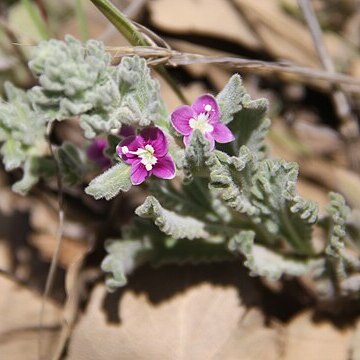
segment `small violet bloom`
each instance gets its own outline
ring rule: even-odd
[[[101,168],[104,170],[110,167],[111,163],[110,159],[104,155],[104,151],[108,145],[108,143],[107,139],[103,138],[95,138],[87,149],[86,153],[88,158],[93,161]]]
[[[126,163],[131,165],[131,181],[133,185],[138,185],[145,181],[151,175],[164,179],[172,179],[175,175],[175,165],[173,160],[168,153],[168,146],[166,136],[159,128],[153,127],[148,127],[143,130],[136,136],[130,136],[121,141],[117,147],[117,153],[124,161]]]
[[[220,110],[215,98],[209,94],[205,94],[196,99],[194,103],[190,106],[188,105],[177,107],[171,115],[171,121],[174,128],[180,133],[184,135],[183,141],[186,146],[189,144],[191,135],[194,130],[199,130],[210,143],[210,148],[213,149],[215,145],[215,141],[221,143],[227,143],[234,140],[234,136],[227,126],[220,122]]]
[[[135,130],[132,126],[123,124],[121,127],[120,131],[117,133],[122,137],[127,137],[135,135]]]

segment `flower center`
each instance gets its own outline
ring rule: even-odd
[[[214,130],[213,126],[208,122],[208,117],[209,115],[205,113],[200,113],[200,114],[195,117],[197,118],[191,118],[189,122],[189,126],[194,130],[196,129],[201,131],[204,135],[205,134]]]
[[[154,154],[155,150],[150,144],[146,144],[144,148],[139,148],[135,151],[129,151],[128,147],[124,145],[121,149],[122,153],[125,154],[130,153],[136,155],[141,159],[141,163],[145,166],[146,170],[148,171],[152,170],[154,164],[155,165],[156,164],[158,160]]]

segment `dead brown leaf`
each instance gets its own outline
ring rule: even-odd
[[[308,178],[310,178],[319,183],[329,190],[339,192],[344,195],[349,205],[354,208],[360,208],[360,178],[356,173],[339,166],[337,164],[317,159],[308,159],[300,161],[300,165],[301,173]]]
[[[30,219],[33,230],[34,229],[29,238],[30,243],[37,248],[44,259],[48,261],[51,260],[57,246],[57,240],[56,236],[58,224],[58,220],[56,199],[48,198],[46,203],[37,199],[33,199],[30,215]],[[87,248],[87,244],[86,240],[89,235],[86,230],[85,226],[79,223],[66,219],[64,226],[64,235],[59,256],[59,265],[67,269]]]
[[[144,359],[148,360],[167,359],[242,359],[246,360],[269,359],[278,359],[280,351],[278,341],[278,335],[276,329],[264,327],[264,318],[258,310],[253,310],[242,320],[245,309],[240,303],[237,291],[234,287],[225,287],[206,284],[200,284],[174,296],[158,305],[151,304],[145,295],[138,295],[128,290],[123,294],[119,307],[119,313],[121,317],[121,324],[117,325],[106,323],[104,315],[101,311],[102,303],[106,291],[103,285],[97,286],[94,290],[86,313],[75,328],[69,347],[69,354],[67,360],[111,360]]]
[[[18,284],[4,276],[0,275],[0,342],[0,358],[8,360],[38,360],[39,315],[41,304],[41,298],[39,294],[34,293],[25,287]],[[59,330],[60,308],[48,299],[46,315],[44,322],[44,328],[41,333],[43,346],[42,350],[48,359],[53,349],[54,342],[57,338]]]
[[[239,43],[253,49],[259,49],[261,45],[258,39],[248,25],[234,9],[230,2],[221,0],[185,0],[181,1],[161,0],[149,2],[149,7],[151,14],[151,20],[160,29],[174,33],[184,33],[196,35],[211,36]]]
[[[351,354],[350,359],[353,360],[360,360],[360,321],[358,321],[355,328],[354,334],[352,339],[351,348]]]
[[[348,358],[353,329],[342,330],[338,329],[329,322],[321,322],[317,323],[313,321],[311,311],[306,311],[296,317],[290,323],[285,330],[285,351],[283,359],[288,360],[343,360]]]

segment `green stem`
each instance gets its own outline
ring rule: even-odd
[[[89,39],[89,32],[87,20],[82,3],[82,0],[76,0],[75,8],[76,16],[79,28],[80,35],[82,41],[85,41]]]
[[[49,33],[46,25],[42,18],[40,13],[36,7],[32,4],[30,0],[22,0],[22,3],[24,7],[28,12],[30,17],[36,28],[41,38],[45,40],[50,38],[50,34]]]
[[[108,0],[90,0],[129,42],[132,46],[149,46],[151,45],[142,35],[137,29],[133,23],[122,13]],[[171,77],[163,65],[159,65],[154,68],[167,82],[179,98],[183,103],[187,104],[188,102],[181,90]]]

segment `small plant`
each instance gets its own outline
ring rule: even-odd
[[[270,125],[267,115],[268,103],[265,99],[252,100],[243,86],[239,75],[233,75],[225,87],[216,97],[205,93],[190,106],[185,105],[168,112],[160,95],[158,82],[152,78],[145,60],[136,56],[123,58],[119,65],[111,66],[111,58],[100,41],[91,40],[83,44],[68,35],[64,41],[52,40],[39,43],[28,66],[38,80],[38,85],[25,92],[8,83],[5,87],[7,98],[0,103],[0,128],[1,152],[7,172],[21,167],[24,177],[13,185],[13,191],[24,194],[41,179],[47,180],[55,175],[56,163],[48,152],[47,140],[52,123],[68,119],[78,120],[88,141],[80,148],[68,141],[58,147],[55,154],[63,180],[68,186],[80,186],[96,165],[100,174],[86,187],[85,192],[97,199],[111,200],[136,186],[143,186],[148,194],[143,204],[138,207],[131,225],[123,228],[120,239],[108,239],[105,244],[108,253],[101,266],[107,274],[106,282],[110,290],[126,285],[128,274],[144,263],[154,264],[190,262],[194,263],[243,259],[251,274],[278,280],[283,275],[299,276],[308,275],[316,282],[319,295],[331,298],[336,295],[355,296],[360,291],[359,226],[341,195],[331,193],[328,214],[318,219],[318,206],[312,201],[301,198],[296,191],[298,168],[296,163],[270,158],[264,140]],[[314,227],[320,228],[326,240],[322,250],[315,251],[312,236]]]

